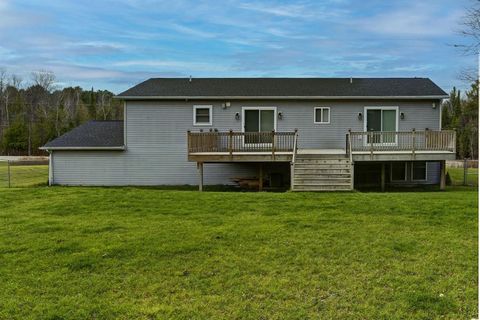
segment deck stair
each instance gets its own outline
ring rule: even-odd
[[[344,155],[324,154],[298,154],[293,165],[293,180],[292,191],[347,191],[352,190],[352,176],[353,172],[351,163],[349,158]]]

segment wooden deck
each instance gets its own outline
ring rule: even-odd
[[[248,132],[230,132],[188,132],[188,160],[199,162],[290,162],[294,153],[298,136],[296,131],[290,132],[260,132],[256,133]]]
[[[351,132],[347,133],[346,144],[346,152],[352,154],[353,161],[393,161],[397,160],[402,161],[423,161],[446,160],[455,159],[456,151],[456,136],[455,131],[446,130],[444,131],[433,131],[429,130],[423,131],[413,131],[393,132]]]
[[[428,131],[380,132],[350,132],[346,133],[345,149],[298,149],[298,135],[297,131],[289,132],[262,132],[256,133],[230,132],[188,132],[188,160],[200,163],[219,162],[292,162],[295,154],[330,157],[343,155],[353,161],[425,161],[451,160],[455,158],[456,150],[455,146],[456,138],[454,131]]]
[[[456,149],[456,137],[454,131],[413,131],[404,132],[353,132],[349,131],[346,135],[345,149],[298,149],[298,132],[260,132],[254,133],[232,132],[187,132],[188,150],[188,160],[197,162],[199,174],[199,190],[203,190],[203,167],[205,163],[258,162],[259,191],[262,189],[263,175],[263,162],[289,162],[291,166],[291,190],[316,191],[349,190],[353,189],[353,178],[354,162],[359,161],[441,161],[441,189],[445,188],[445,160],[455,159]],[[382,191],[384,188],[385,164],[382,164]],[[296,164],[297,155],[301,162]]]

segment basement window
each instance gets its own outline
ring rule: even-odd
[[[314,123],[317,124],[329,124],[330,122],[330,108],[328,107],[318,107],[314,108]]]
[[[405,162],[392,162],[390,167],[391,169],[391,181],[406,181],[407,175],[407,163]]]
[[[193,125],[198,126],[211,126],[212,124],[212,106],[210,105],[197,105],[193,107]]]
[[[415,181],[426,181],[427,179],[427,166],[426,162],[412,162],[412,180]]]

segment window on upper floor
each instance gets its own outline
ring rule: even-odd
[[[317,124],[329,124],[330,122],[330,108],[328,107],[315,107],[314,110],[314,123]]]
[[[197,105],[193,107],[193,125],[200,126],[211,126],[212,124],[212,106],[210,105]]]

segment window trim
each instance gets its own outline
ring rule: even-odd
[[[404,170],[404,179],[402,180],[394,180],[393,177],[393,163],[395,163],[396,162],[391,162],[390,167],[390,181],[393,182],[403,182],[408,181],[408,173],[407,162],[405,161],[397,161],[401,163],[403,162],[404,164],[405,169]]]
[[[213,106],[211,105],[194,105],[193,108],[193,125],[196,126],[212,126],[213,122]],[[204,122],[206,123],[201,122],[199,124],[196,120],[196,113],[197,109],[209,109],[209,121],[208,123]]]
[[[428,180],[428,165],[427,161],[415,161],[411,162],[411,181],[413,181],[424,182]],[[418,163],[420,162],[425,163],[425,179],[414,179],[414,163]]]
[[[314,116],[314,124],[330,124],[331,122],[331,112],[330,107],[314,107],[313,118]],[[328,121],[326,122],[324,121],[318,122],[316,118],[316,113],[318,109],[320,109],[322,110],[321,115],[322,121],[323,119],[323,109],[327,109],[328,111]]]

